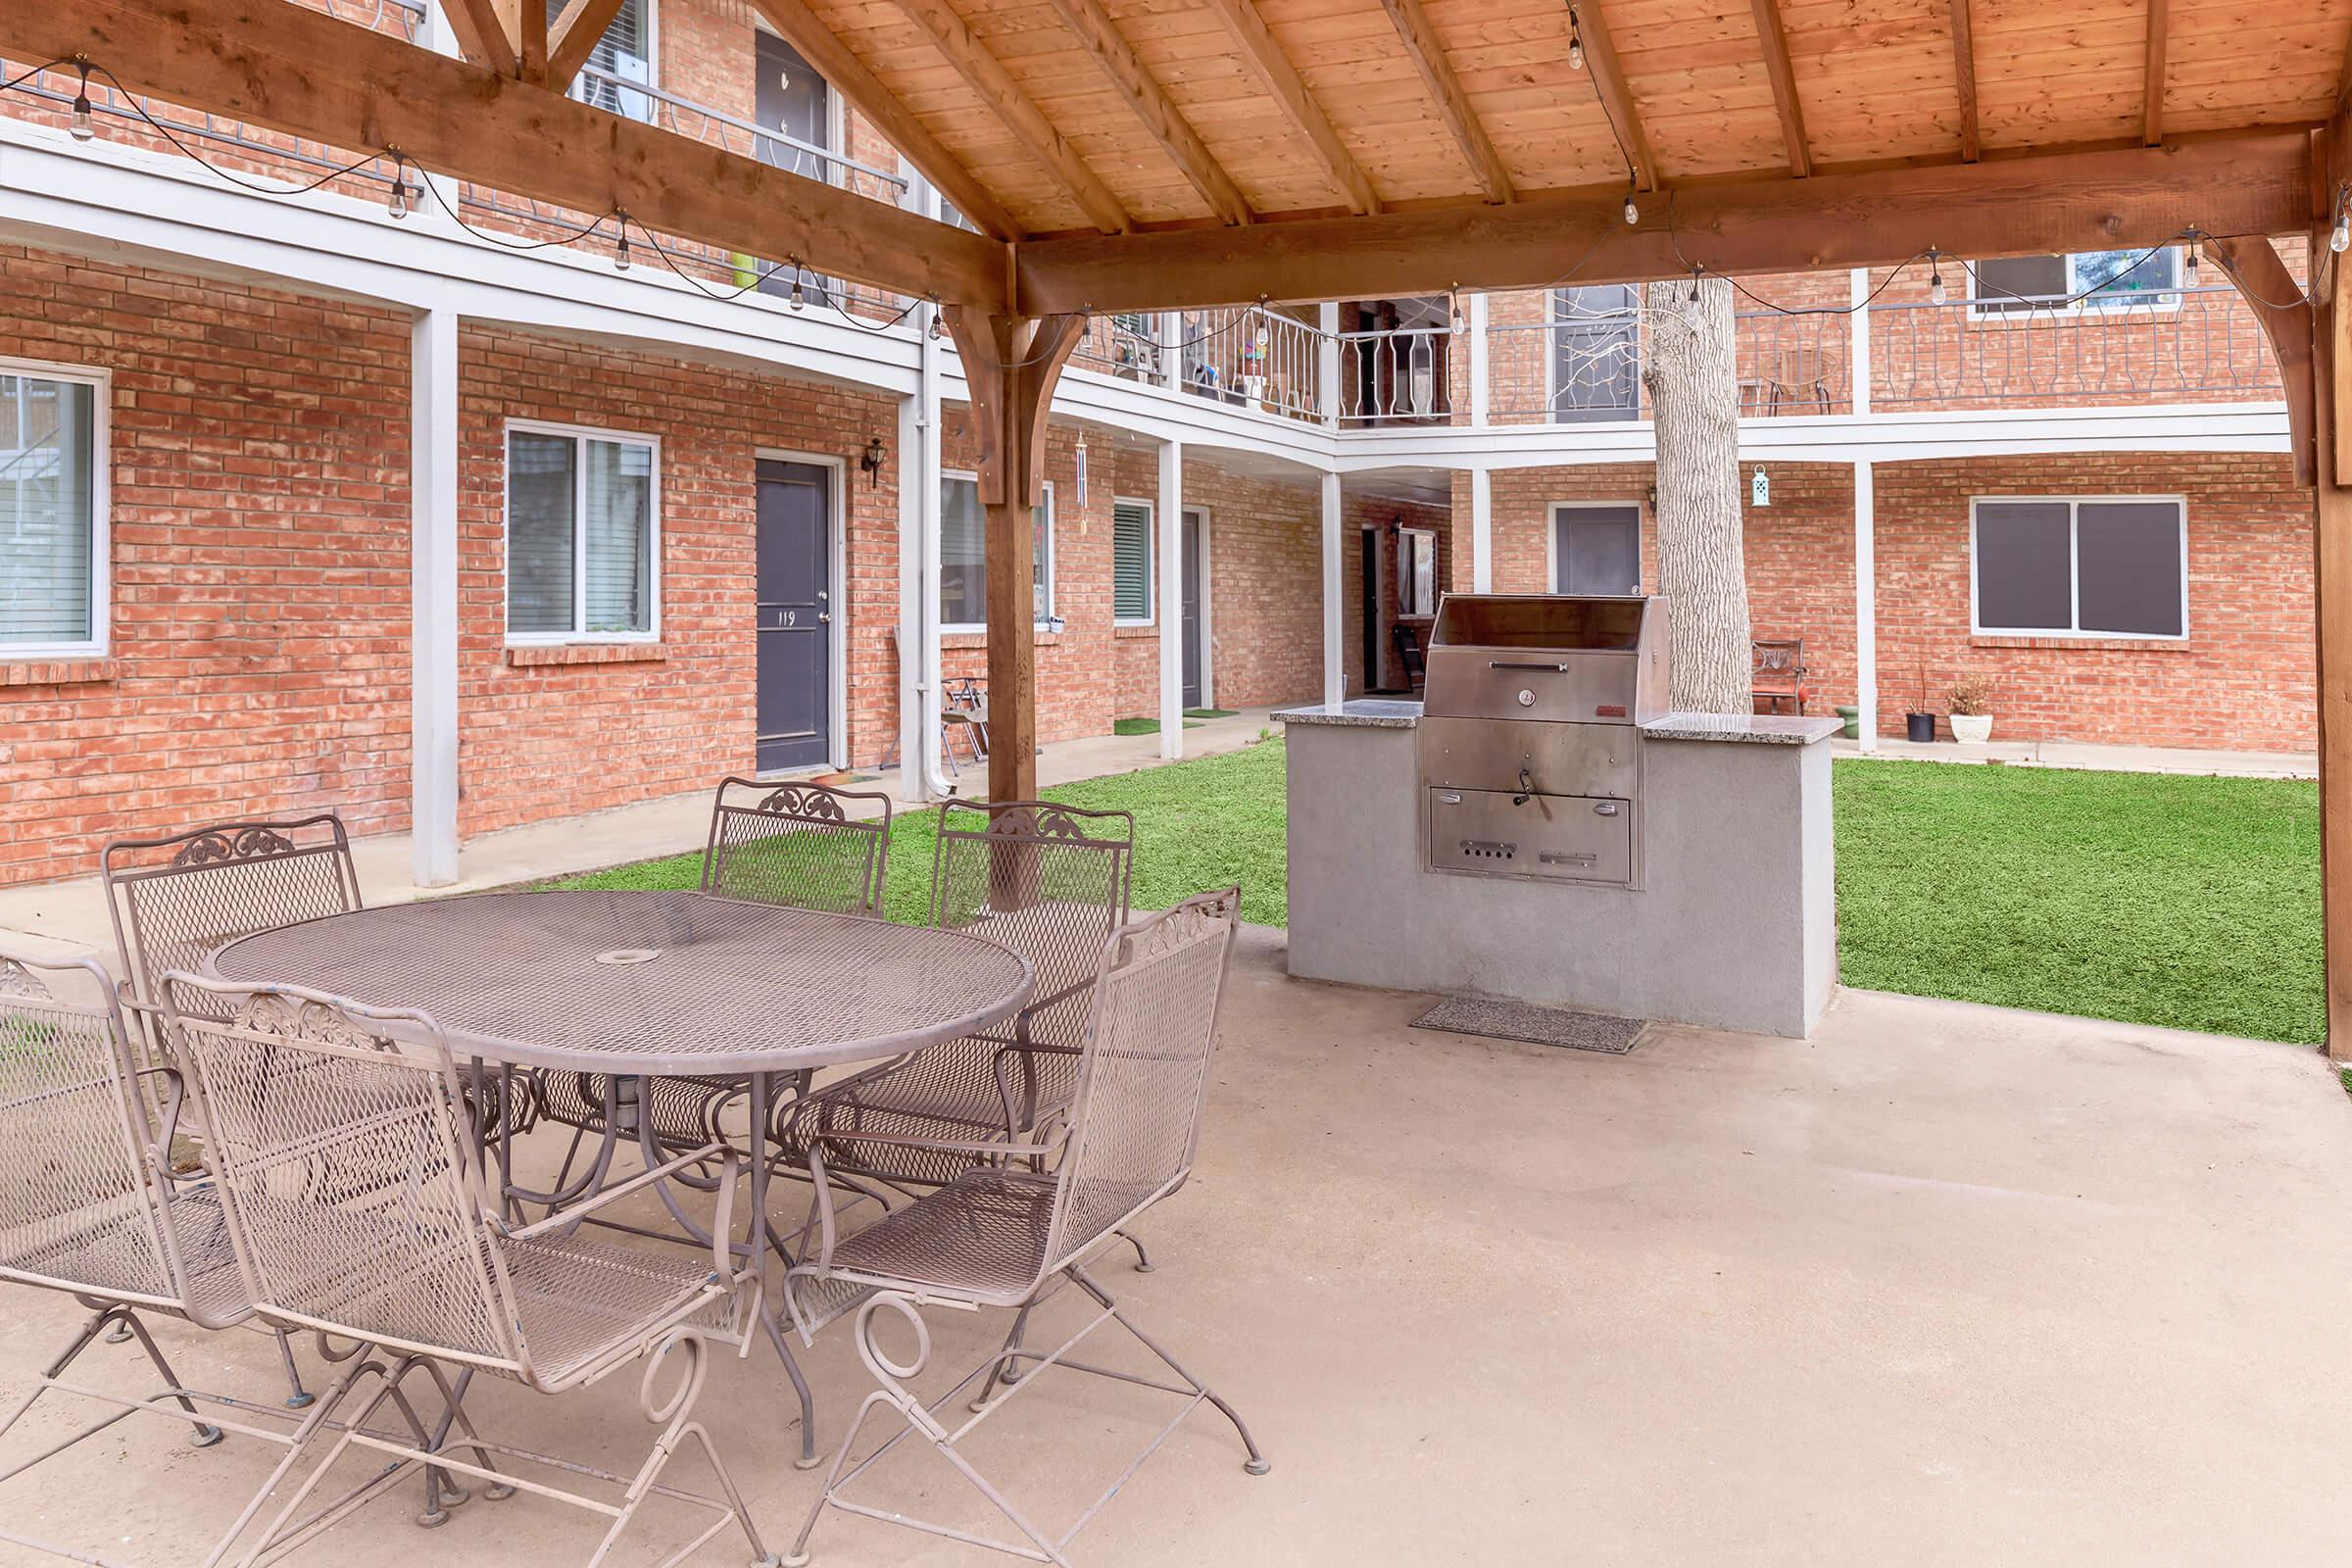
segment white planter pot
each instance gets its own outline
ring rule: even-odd
[[[1950,714],[1949,721],[1956,742],[1964,744],[1983,744],[1988,741],[1991,732],[1992,718],[1990,714]]]

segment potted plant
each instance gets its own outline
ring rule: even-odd
[[[1984,744],[1989,738],[1992,720],[1989,709],[1991,694],[1990,683],[1982,675],[1964,674],[1955,684],[1948,697],[1950,723],[1955,741],[1968,744]]]
[[[1923,660],[1920,666],[1920,684],[1921,700],[1917,708],[1905,714],[1907,740],[1916,743],[1933,743],[1936,738],[1936,719],[1934,713],[1928,710],[1928,680],[1927,667]]]

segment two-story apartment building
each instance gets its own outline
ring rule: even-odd
[[[982,674],[985,553],[959,370],[927,303],[842,289],[785,258],[746,258],[123,95],[62,67],[0,94],[0,881],[86,873],[106,837],[248,812],[334,808],[361,833],[420,826],[419,869],[448,875],[458,836],[699,788],[727,770],[869,767],[903,756],[908,794],[951,783],[934,717],[945,688]],[[1972,264],[1955,256],[1891,272],[1743,279],[1740,336],[1749,587],[1758,637],[1802,638],[1812,703],[1858,703],[1881,733],[1979,674],[2009,736],[2304,750],[2315,701],[2309,625],[2311,500],[2294,487],[2278,386],[2251,312],[2192,248]],[[1655,586],[1642,315],[1633,291],[1567,279],[1546,292],[1098,318],[1057,392],[1035,569],[1042,738],[1105,733],[1117,718],[1177,705],[1246,708],[1404,683],[1397,643],[1446,589],[1626,591]],[[744,0],[628,0],[574,90],[594,103],[911,207],[940,200]],[[448,34],[421,0],[318,0],[350,22],[434,41]]]

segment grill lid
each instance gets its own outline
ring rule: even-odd
[[[1443,599],[1428,651],[1424,710],[1427,715],[1637,725],[1664,711],[1667,687],[1667,604],[1656,596],[1545,595],[1455,595]]]

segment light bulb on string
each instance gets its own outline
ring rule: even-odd
[[[1457,287],[1451,294],[1449,331],[1457,336],[1466,330],[1466,318]]]
[[[1703,266],[1694,266],[1692,270],[1692,280],[1686,302],[1688,314],[1695,320],[1698,314],[1700,299],[1700,283],[1703,272]]]
[[[1571,36],[1569,41],[1568,60],[1572,70],[1581,71],[1585,69],[1585,56],[1581,38],[1581,27],[1575,6],[1570,6],[1569,11],[1571,26]]]
[[[69,126],[71,136],[76,141],[87,142],[95,137],[96,129],[92,105],[88,95],[89,66],[83,62],[76,62],[79,78],[76,94],[72,103]]]
[[[1939,252],[1932,248],[1928,254],[1931,265],[1931,274],[1929,296],[1932,305],[1940,306],[1947,302],[1947,289],[1939,268]]]
[[[627,271],[631,266],[630,244],[627,233],[627,220],[624,215],[619,221],[614,259],[614,267],[617,271]]]
[[[2184,282],[2188,288],[2195,289],[2201,285],[2201,252],[2199,232],[2192,228],[2188,233],[2183,262]]]
[[[2328,245],[2331,253],[2342,254],[2352,247],[2352,206],[2340,207],[2329,236]]]
[[[945,334],[940,303],[935,299],[930,302],[931,312],[928,327],[928,336],[931,341],[938,342]]]
[[[1630,226],[1638,225],[1641,219],[1641,213],[1635,190],[1629,188],[1629,192],[1624,202],[1623,213],[1625,222]]]
[[[395,163],[387,204],[387,213],[395,220],[405,219],[408,212],[408,193],[405,178],[405,159],[395,153]]]
[[[800,273],[799,264],[797,260],[792,264],[795,274],[788,301],[789,309],[795,313],[804,312],[806,305],[803,283]]]

